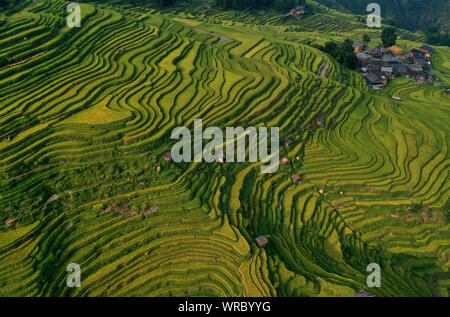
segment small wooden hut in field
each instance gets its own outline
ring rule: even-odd
[[[290,13],[289,11],[288,16],[293,16],[291,17],[299,18],[303,17],[306,13],[305,7],[301,5],[299,5],[290,10]]]
[[[285,138],[284,141],[285,146],[288,147],[294,142],[289,138]]]
[[[291,176],[291,179],[294,184],[298,184],[301,180],[301,177],[297,174],[295,174]]]
[[[268,239],[264,236],[263,235],[256,238],[256,240],[257,244],[261,247],[265,247],[268,243]]]
[[[171,161],[172,159],[171,152],[167,152],[165,153],[164,153],[163,157],[165,161]]]

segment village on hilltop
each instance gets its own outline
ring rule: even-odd
[[[382,90],[387,84],[389,79],[401,77],[413,78],[418,84],[431,83],[435,77],[430,73],[433,48],[426,45],[420,47],[419,49],[413,48],[408,53],[403,55],[401,48],[394,46],[384,49],[379,46],[367,48],[364,43],[357,41],[353,43],[354,51],[360,64],[360,69],[369,86],[376,90]]]

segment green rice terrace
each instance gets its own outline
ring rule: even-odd
[[[450,284],[450,181],[450,93],[450,47],[435,47],[432,66],[442,83],[419,85],[409,78],[393,79],[383,91],[373,91],[358,72],[347,69],[313,46],[330,40],[359,39],[367,32],[375,44],[381,31],[369,29],[355,16],[328,9],[311,1],[316,13],[296,22],[287,22],[283,15],[267,12],[223,11],[202,5],[159,10],[150,7],[126,5],[112,1],[81,3],[81,27],[69,28],[66,24],[68,2],[60,0],[39,0],[8,17],[0,15],[0,59],[9,60],[0,70],[0,296],[354,296],[364,291],[377,296],[449,296]],[[280,127],[280,158],[287,158],[275,174],[261,174],[259,163],[176,163],[163,157],[177,141],[171,139],[171,131],[178,126],[193,128],[193,120],[201,117],[204,126]],[[367,264],[380,263],[382,287],[369,288],[366,284]],[[81,288],[66,287],[67,264],[78,263],[81,268]],[[400,30],[398,45],[406,48],[426,44],[419,34]],[[270,241],[261,248],[255,239],[263,234]],[[292,175],[298,175],[301,181],[293,183]],[[293,144],[284,145],[287,137]]]

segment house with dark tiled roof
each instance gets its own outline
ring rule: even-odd
[[[399,64],[401,63],[400,59],[399,59],[396,57],[389,55],[385,55],[383,56],[383,60],[384,60],[386,64],[391,65],[395,64]]]
[[[393,65],[393,72],[395,76],[408,76],[408,69],[406,65],[403,64]]]
[[[422,51],[414,48],[410,50],[409,53],[410,55],[415,57],[422,56],[425,54],[423,51]]]
[[[382,67],[381,67],[380,71],[386,73],[390,74],[391,73],[393,72],[393,67],[391,66],[384,66]]]
[[[420,84],[424,84],[426,80],[426,74],[423,72],[419,72],[415,77],[417,83]]]
[[[365,53],[366,53],[370,55],[375,58],[381,58],[382,56],[382,51],[376,48],[370,48],[365,51]]]
[[[424,53],[426,57],[430,57],[434,50],[433,48],[427,45],[424,45],[419,48],[420,51],[424,52]]]
[[[378,71],[382,68],[381,67],[387,66],[387,65],[384,60],[378,59],[373,59],[369,61],[366,66],[367,67],[369,71]]]
[[[369,84],[369,86],[376,90],[381,90],[383,87],[383,82],[382,78],[373,72],[368,72],[365,76],[366,79]]]
[[[413,65],[408,65],[408,68],[411,73],[418,73],[422,71],[423,71],[423,70],[422,66],[415,64],[411,64]]]
[[[373,56],[364,53],[358,52],[357,51],[356,56],[361,62],[368,62],[372,57]]]
[[[414,59],[413,55],[411,55],[408,53],[403,56],[406,63],[414,63]]]
[[[423,69],[426,70],[430,70],[431,62],[425,58],[423,57],[419,57],[415,59],[415,64],[422,66]]]

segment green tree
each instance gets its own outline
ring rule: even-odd
[[[357,64],[357,58],[355,54],[354,55],[353,41],[349,39],[346,39],[342,44],[340,47],[340,53],[342,57],[340,58],[342,59],[341,63],[351,69],[355,68]]]
[[[384,47],[389,47],[395,45],[397,37],[397,34],[395,29],[391,27],[383,29],[381,37],[382,41]]]
[[[363,37],[363,42],[367,45],[370,43],[371,39],[369,35],[368,34],[364,34]]]
[[[450,46],[450,35],[448,32],[444,32],[444,31],[440,32],[438,28],[435,26],[430,26],[426,28],[425,27],[424,32],[427,38],[426,42],[433,45],[446,46]]]
[[[357,59],[355,53],[354,55],[353,43],[350,39],[346,39],[343,43],[330,42],[326,42],[324,46],[319,48],[320,49],[333,57],[340,63],[351,69],[355,68],[357,64]]]
[[[337,44],[335,42],[329,41],[331,42],[326,42],[322,50],[323,51],[333,56],[335,51],[337,50]]]

